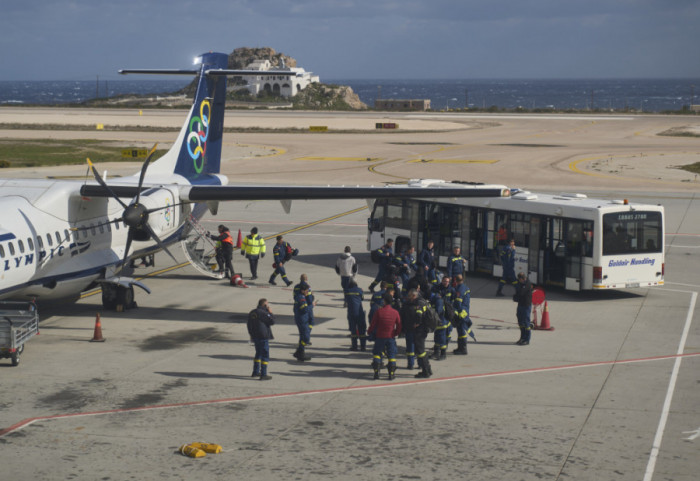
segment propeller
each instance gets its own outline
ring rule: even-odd
[[[128,228],[127,238],[122,265],[126,264],[130,248],[136,232],[145,232],[163,250],[176,262],[178,262],[148,223],[149,214],[153,212],[167,208],[172,206],[160,207],[149,209],[144,205],[139,202],[141,190],[149,163],[156,150],[158,144],[155,143],[141,169],[136,197],[127,205],[118,197],[102,178],[92,162],[87,158],[88,164],[96,180],[116,201],[125,208],[121,218],[110,221],[110,223],[123,222]]]

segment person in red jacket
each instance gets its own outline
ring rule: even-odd
[[[374,379],[379,379],[379,371],[382,353],[386,350],[388,361],[388,365],[389,381],[395,378],[397,348],[395,338],[401,333],[401,321],[399,313],[392,306],[393,298],[391,293],[384,293],[384,306],[378,309],[374,314],[372,318],[368,333],[375,338],[375,342],[373,350],[373,360],[372,365],[374,372]]]

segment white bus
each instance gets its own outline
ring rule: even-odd
[[[418,254],[428,241],[433,239],[439,267],[445,267],[454,246],[459,246],[469,261],[469,271],[485,273],[499,277],[502,272],[499,259],[499,249],[511,239],[516,240],[516,272],[525,271],[534,284],[559,286],[569,290],[616,289],[664,285],[664,206],[629,203],[625,200],[605,200],[589,198],[582,194],[565,194],[557,195],[527,192],[513,189],[510,197],[436,199],[423,198],[403,199],[382,199],[375,202],[368,223],[367,249],[373,250],[383,245],[386,239],[395,239],[394,251],[399,253],[409,245],[414,245]],[[408,184],[456,186],[460,184],[431,180],[412,180]]]

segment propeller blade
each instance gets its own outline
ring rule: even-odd
[[[88,165],[92,171],[95,178],[100,185],[115,199],[125,208],[127,207],[125,203],[119,198],[105,182],[102,178],[89,158],[87,158]]]
[[[144,226],[144,227],[148,232],[152,239],[156,241],[157,245],[169,255],[177,264],[177,260],[159,238],[148,223],[147,222]]]
[[[127,238],[124,255],[122,262],[122,267],[126,265],[126,263],[128,256],[129,251],[132,241],[132,232],[129,228]]]
[[[144,181],[146,172],[151,159],[155,152],[158,144],[156,143],[151,150],[147,158],[142,167],[140,174],[137,194],[134,203],[138,204],[140,197],[141,185],[142,187]]]

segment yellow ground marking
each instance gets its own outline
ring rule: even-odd
[[[576,173],[596,177],[603,178],[616,179],[635,182],[639,182],[641,179],[637,177],[626,177],[618,175],[609,175],[585,171],[578,168],[579,163],[609,160],[632,159],[638,157],[638,153],[618,156],[612,155],[608,155],[597,157],[585,158],[576,160],[569,163],[569,169]],[[678,153],[653,153],[645,155],[648,156],[661,156],[661,157],[669,155],[687,155],[689,152],[680,152]],[[658,183],[658,179],[645,179],[653,181],[656,180]]]
[[[487,160],[473,159],[415,159],[407,162],[411,163],[450,163],[454,164],[471,163],[492,164],[500,161],[496,159]]]
[[[343,161],[362,162],[366,162],[368,161],[373,162],[377,161],[382,160],[381,158],[359,157],[332,157],[310,156],[305,157],[300,157],[295,160],[299,160],[322,161]]]
[[[310,228],[322,223],[328,222],[336,219],[368,209],[368,206],[364,206],[316,221],[294,228],[268,236],[263,239],[270,240],[276,238],[277,235],[282,235]],[[144,276],[136,278],[136,280],[140,280],[160,275],[189,265],[189,262],[185,262],[180,264],[156,271],[150,273]],[[80,300],[98,294],[102,292],[101,287],[90,291],[80,294]]]

